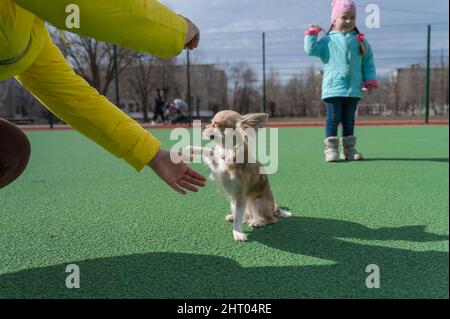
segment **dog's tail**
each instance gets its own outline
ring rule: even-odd
[[[287,218],[292,216],[292,212],[287,208],[283,208],[275,207],[274,216],[276,217]]]

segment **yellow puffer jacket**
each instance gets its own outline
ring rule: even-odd
[[[68,30],[72,32],[142,52],[147,52],[163,58],[177,56],[183,49],[187,31],[187,25],[185,20],[155,0],[23,0],[0,0],[0,81],[14,77],[51,111],[75,129],[97,143],[116,156],[123,159],[139,171],[154,157],[160,147],[160,142],[138,124],[100,94],[72,70],[58,48],[53,43],[43,21],[47,21],[59,28],[67,30],[65,24],[67,16],[66,7],[72,3],[80,7],[80,28]]]

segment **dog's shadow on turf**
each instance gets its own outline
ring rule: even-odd
[[[447,241],[449,236],[426,233],[424,226],[371,229],[357,223],[327,219],[292,217],[269,227],[253,230],[249,235],[250,242],[257,242],[275,249],[296,254],[297,258],[290,258],[291,266],[242,267],[232,259],[217,256],[177,253],[152,253],[79,261],[69,261],[63,264],[42,268],[30,269],[15,273],[0,275],[0,298],[193,298],[411,298],[448,298],[449,252],[408,250],[385,247],[378,241],[392,241],[399,240],[413,242]],[[80,289],[67,289],[65,268],[69,264],[77,264],[80,268]],[[368,275],[365,271],[369,264],[378,264],[380,271],[380,289],[368,289],[365,284]],[[305,256],[318,258],[317,265],[303,265]],[[374,241],[370,245],[353,242],[360,239]],[[240,243],[236,243],[236,251],[240,249]]]

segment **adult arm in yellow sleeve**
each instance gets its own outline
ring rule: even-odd
[[[61,52],[53,43],[47,31],[46,33],[43,48],[39,56],[32,66],[17,77],[18,81],[52,112],[75,129],[95,142],[117,157],[122,158],[137,170],[141,170],[153,158],[160,147],[160,142],[153,137],[136,122],[101,95],[81,77],[77,75],[67,63]]]
[[[142,52],[146,52],[164,58],[176,56],[181,52],[187,43],[189,22],[166,7],[156,0],[33,0],[14,0],[16,4],[31,12],[40,18],[62,29],[99,40],[119,45],[123,47]],[[80,28],[67,29],[66,20],[69,15],[66,11],[67,6],[76,4],[80,10]]]
[[[186,194],[185,189],[197,192],[197,188],[190,184],[204,186],[205,178],[182,163],[173,163],[170,159],[169,152],[160,150],[160,142],[88,84],[85,80],[78,76],[68,64],[60,51],[53,43],[47,30],[46,32],[45,41],[40,55],[31,67],[15,78],[51,111],[75,129],[92,140],[114,155],[123,159],[139,171],[146,165],[150,166],[168,185],[181,194]]]

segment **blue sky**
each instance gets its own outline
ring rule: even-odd
[[[270,67],[274,68],[283,77],[289,77],[313,64],[320,65],[315,59],[305,56],[303,52],[303,30],[311,23],[318,24],[327,29],[330,24],[330,0],[215,0],[163,0],[161,1],[175,11],[188,17],[198,25],[202,32],[202,39],[200,47],[193,55],[194,62],[214,62],[224,66],[228,63],[239,62],[246,62],[258,69],[261,62],[261,33],[266,31],[267,47],[267,59]],[[374,50],[379,73],[387,73],[390,69],[424,61],[426,49],[426,26],[429,22],[432,26],[432,51],[433,61],[437,61],[442,49],[448,58],[449,36],[448,32],[449,14],[449,5],[447,0],[430,0],[426,1],[408,0],[356,0],[358,8],[358,27],[365,33]],[[379,29],[366,29],[364,24],[367,15],[364,10],[368,4],[377,4],[381,10],[381,25]]]

